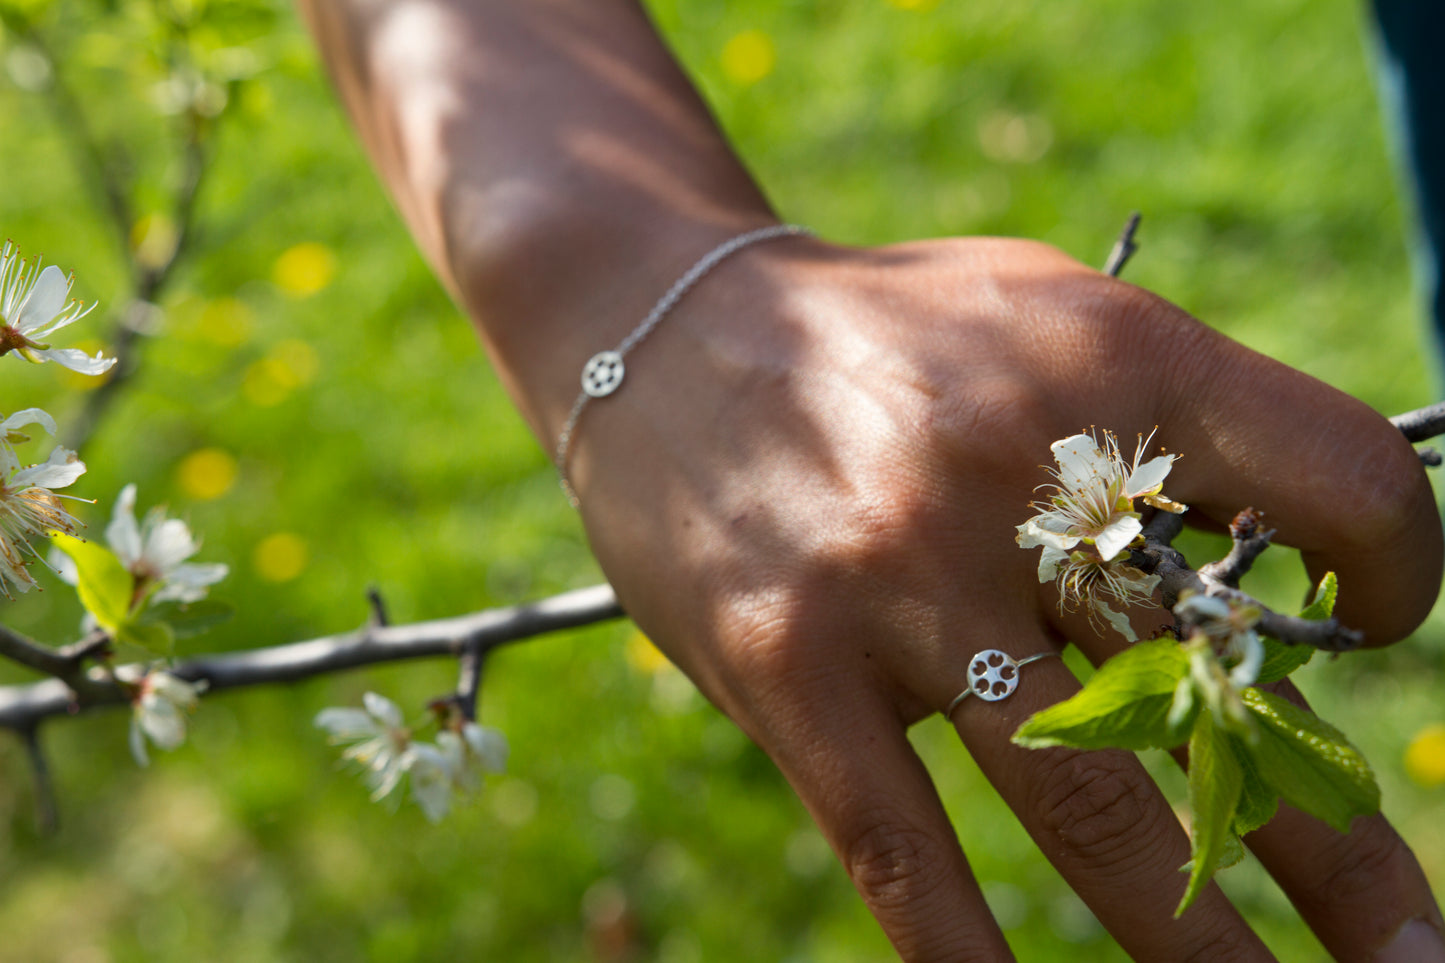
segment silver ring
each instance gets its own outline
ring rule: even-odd
[[[1018,687],[1020,675],[1019,668],[1042,659],[1061,656],[1058,651],[1050,651],[1036,654],[1017,660],[1001,650],[987,649],[976,653],[969,663],[968,676],[969,685],[950,702],[943,714],[950,719],[959,705],[970,696],[974,695],[987,701],[998,701],[1008,698]]]

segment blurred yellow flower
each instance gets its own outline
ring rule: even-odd
[[[632,668],[642,674],[651,675],[671,666],[670,660],[640,631],[635,633],[627,640],[625,652],[627,661]]]
[[[769,35],[759,29],[750,29],[737,34],[727,41],[722,50],[720,60],[722,70],[729,80],[741,85],[750,85],[758,82],[772,73],[776,63],[776,52],[774,43]]]
[[[224,347],[238,347],[249,339],[253,325],[252,311],[245,302],[233,297],[224,297],[209,301],[201,311],[198,323],[200,334],[209,341]]]
[[[914,11],[925,11],[930,10],[938,5],[939,0],[887,0],[888,3],[898,9]]]
[[[279,256],[273,266],[272,277],[277,286],[290,295],[297,297],[305,297],[315,294],[329,285],[334,278],[337,268],[337,258],[328,246],[315,242],[303,242],[288,249]]]
[[[136,262],[146,268],[160,268],[168,262],[174,253],[179,239],[179,231],[173,220],[163,213],[149,213],[140,218],[132,225],[130,241]]]
[[[226,494],[234,485],[238,472],[237,460],[232,454],[220,448],[209,447],[196,450],[185,457],[177,468],[177,485],[188,498],[201,501],[217,499]]]
[[[309,549],[306,541],[299,535],[289,532],[277,532],[265,537],[255,546],[252,556],[253,567],[260,577],[271,582],[285,582],[295,579],[304,571],[309,559]]]
[[[1404,764],[1407,774],[1419,785],[1430,788],[1445,784],[1445,724],[1436,723],[1422,728],[1414,737],[1404,753]]]

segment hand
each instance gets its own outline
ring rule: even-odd
[[[824,831],[872,911],[907,960],[1003,959],[1009,954],[905,730],[962,691],[971,654],[987,647],[1026,657],[1073,642],[1097,664],[1123,645],[1058,610],[1057,594],[1036,580],[1037,557],[1013,542],[1054,440],[1095,425],[1128,439],[1158,427],[1156,442],[1181,454],[1165,491],[1221,526],[1244,505],[1262,509],[1281,542],[1299,547],[1314,575],[1334,569],[1343,585],[1339,615],[1378,645],[1405,635],[1427,614],[1440,583],[1442,542],[1432,495],[1413,451],[1378,414],[1323,384],[1228,341],[1165,302],[1032,242],[973,239],[854,251],[792,238],[747,248],[702,282],[632,356],[625,388],[583,413],[570,469],[596,553],[636,622],[777,762]],[[1047,856],[1136,959],[1267,958],[1268,953],[1214,885],[1180,921],[1174,921],[1189,844],[1168,804],[1130,753],[1020,750],[1008,738],[1025,718],[1078,689],[1058,659],[1030,664],[1011,699],[965,702],[952,717],[963,743]],[[1440,915],[1415,859],[1382,817],[1359,820],[1347,837],[1290,810],[1247,840],[1327,947],[1339,959],[1370,959],[1410,920],[1427,920],[1441,959]],[[1141,630],[1165,621],[1157,612],[1137,618]]]

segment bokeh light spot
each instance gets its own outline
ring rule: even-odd
[[[237,347],[249,340],[253,326],[253,316],[250,307],[238,298],[223,297],[208,302],[201,312],[198,327],[202,336],[216,345],[227,347]]]
[[[1404,764],[1407,774],[1419,785],[1429,788],[1437,787],[1445,783],[1445,724],[1436,723],[1422,728],[1414,737],[1405,751]]]
[[[322,290],[329,285],[334,278],[337,268],[337,258],[330,248],[317,242],[303,242],[288,249],[278,257],[273,267],[272,276],[274,282],[285,292],[295,297],[308,297]]]
[[[309,559],[309,549],[306,541],[299,535],[289,532],[278,532],[265,537],[255,546],[252,556],[253,567],[258,575],[267,581],[280,583],[295,579],[304,571]]]
[[[939,0],[886,0],[890,5],[901,10],[916,11],[921,12],[930,10],[938,5]]]
[[[751,29],[737,34],[727,41],[722,50],[720,59],[722,70],[729,80],[741,85],[755,84],[771,74],[776,64],[776,51],[774,43],[770,36],[761,30]]]
[[[669,667],[671,663],[663,653],[641,632],[634,632],[627,641],[625,653],[628,664],[635,670],[646,675],[651,675]]]
[[[201,501],[212,500],[222,497],[234,486],[238,473],[238,463],[233,455],[221,448],[209,447],[196,450],[185,457],[177,467],[177,485],[189,499]]]
[[[173,257],[179,238],[177,225],[166,215],[159,213],[150,213],[139,218],[132,227],[130,240],[135,259],[141,266],[154,269],[162,267]]]

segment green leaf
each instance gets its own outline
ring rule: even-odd
[[[1260,685],[1280,681],[1310,661],[1316,650],[1313,646],[1305,644],[1286,644],[1272,638],[1262,638],[1265,654],[1255,684]]]
[[[1255,684],[1267,684],[1281,680],[1310,661],[1316,650],[1311,646],[1301,644],[1289,645],[1270,638],[1263,639],[1265,656]],[[1301,619],[1324,620],[1331,616],[1338,593],[1337,579],[1332,571],[1324,575],[1316,589],[1312,601],[1300,614]]]
[[[1266,824],[1278,810],[1278,794],[1267,782],[1248,753],[1242,740],[1232,736],[1232,747],[1240,765],[1243,778],[1242,789],[1234,820],[1234,832],[1240,836],[1250,833]]]
[[[1380,799],[1379,788],[1365,759],[1338,730],[1306,711],[1273,694],[1250,688],[1242,692],[1243,700],[1258,721],[1259,737],[1253,744],[1239,742],[1261,779],[1289,804],[1319,818],[1341,832],[1348,832],[1353,817],[1378,812]]]
[[[148,606],[138,621],[144,625],[168,625],[175,638],[186,638],[198,635],[230,620],[235,614],[234,606],[226,602],[208,598],[189,603],[165,602]]]
[[[1255,684],[1267,684],[1281,680],[1310,661],[1316,651],[1313,647],[1301,644],[1289,645],[1270,638],[1264,639],[1265,657]],[[1338,593],[1337,579],[1333,571],[1324,575],[1316,589],[1312,601],[1300,614],[1301,619],[1324,620],[1331,616]]]
[[[169,625],[163,622],[147,623],[142,620],[126,621],[118,626],[113,634],[117,642],[126,645],[139,647],[151,656],[169,656],[172,652],[176,635]]]
[[[51,535],[53,543],[73,560],[76,566],[78,579],[78,593],[82,604],[102,628],[114,635],[128,617],[134,591],[134,578],[113,553],[98,544],[60,533]]]
[[[1190,875],[1185,894],[1175,912],[1176,919],[1188,908],[1208,883],[1221,864],[1228,865],[1239,858],[1229,844],[1236,839],[1231,830],[1243,784],[1243,774],[1228,734],[1218,729],[1211,713],[1200,713],[1196,718],[1189,744],[1188,796],[1191,810],[1191,850]]]
[[[1338,583],[1335,573],[1327,572],[1321,580],[1315,592],[1313,600],[1305,609],[1300,612],[1300,617],[1313,620],[1323,620],[1331,617],[1336,602],[1338,591]]]
[[[1164,638],[1136,644],[1106,661],[1075,696],[1040,712],[1025,722],[1013,736],[1014,743],[1031,748],[1066,746],[1087,749],[1115,747],[1136,750],[1151,748],[1171,748],[1183,741],[1169,727],[1167,719],[1179,679],[1189,672],[1188,657],[1173,639]]]

